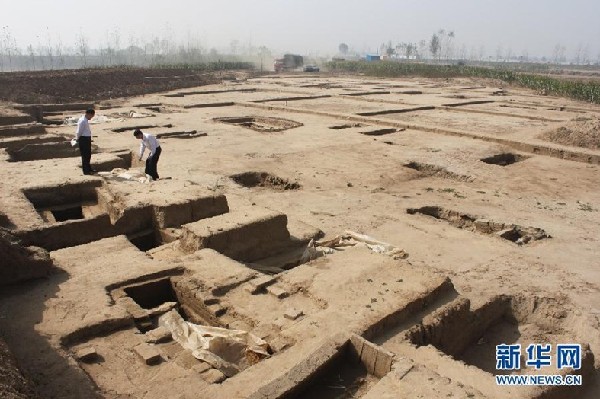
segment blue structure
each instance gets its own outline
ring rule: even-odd
[[[369,61],[378,61],[382,58],[381,57],[380,55],[371,55],[367,54],[366,56],[366,60]]]

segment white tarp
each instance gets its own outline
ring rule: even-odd
[[[150,177],[146,175],[144,171],[140,169],[128,169],[116,168],[109,172],[98,172],[98,175],[108,180],[125,181],[136,181],[142,183],[147,183],[151,181]]]
[[[112,118],[109,117],[104,115],[100,115],[96,114],[94,118],[92,118],[89,122],[90,124],[94,124],[107,123],[115,121],[124,121],[124,119]],[[77,116],[69,116],[64,119],[64,125],[68,125],[73,126],[77,125],[78,121],[81,116],[81,115]]]
[[[267,342],[245,331],[198,325],[185,321],[176,310],[172,310],[159,317],[159,324],[171,331],[174,340],[191,352],[194,357],[210,364],[229,377],[269,356]]]
[[[396,259],[403,259],[409,256],[407,253],[399,248],[387,243],[375,239],[367,235],[357,233],[352,231],[347,230],[342,234],[337,236],[332,239],[314,242],[312,239],[302,257],[303,261],[314,259],[324,254],[329,254],[339,247],[345,247],[359,245],[363,245],[374,252],[390,256]]]

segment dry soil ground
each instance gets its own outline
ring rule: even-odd
[[[500,90],[473,80],[382,79],[300,74],[253,78],[97,104],[93,162],[97,170],[130,169],[131,175],[143,166],[135,157],[139,144],[131,133],[136,126],[159,136],[163,151],[159,165],[160,180],[148,183],[110,175],[82,176],[76,151],[67,146],[75,127],[56,125],[8,127],[1,131],[4,151],[0,173],[2,224],[25,244],[48,249],[54,265],[49,277],[4,287],[0,302],[0,333],[42,397],[60,398],[292,398],[405,398],[597,398],[600,345],[600,268],[598,263],[600,231],[600,150],[551,143],[539,138],[580,118],[599,118],[600,107],[516,89]],[[160,314],[174,307],[189,321],[250,331],[268,342],[272,355],[235,373],[198,360],[176,342],[147,343]],[[584,345],[581,370],[556,370],[556,361],[539,371],[523,364],[516,374],[583,374],[583,387],[498,387],[495,344],[547,344],[578,343]],[[310,239],[328,240],[350,229],[404,250],[409,257],[379,253],[363,245],[342,247],[308,262],[300,257]],[[77,115],[58,106],[42,115],[46,123]],[[92,348],[96,356],[82,357],[82,351]]]

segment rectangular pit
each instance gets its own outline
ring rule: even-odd
[[[347,398],[359,398],[363,396],[383,377],[391,370],[394,355],[382,348],[354,334],[352,337],[340,346],[335,346],[330,343],[325,344],[310,355],[283,376],[264,387],[250,398],[267,397],[274,397],[285,399],[308,398],[312,399]],[[268,396],[262,396],[267,392]]]
[[[195,222],[186,224],[182,226],[181,248],[187,253],[191,253],[203,248],[210,248],[240,262],[253,262],[279,253],[290,245],[290,234],[287,228],[287,216],[281,213],[255,207],[241,209]]]
[[[125,309],[133,316],[137,329],[142,333],[146,333],[157,328],[161,325],[165,328],[170,329],[168,325],[160,322],[160,318],[166,313],[176,311],[184,321],[200,326],[209,327],[229,328],[230,324],[243,321],[243,325],[250,329],[254,326],[254,322],[246,317],[242,320],[228,312],[228,307],[220,303],[220,299],[213,296],[210,289],[195,280],[189,280],[182,276],[171,276],[141,282],[116,288],[111,291],[111,295],[117,304]],[[264,358],[264,354],[258,354],[253,350],[240,352],[241,342],[236,343],[218,338],[214,338],[219,342],[209,350],[213,355],[221,357],[225,362],[211,363],[210,359],[203,359],[209,366],[217,368],[228,377],[232,376],[259,362]],[[182,352],[190,350],[173,335],[175,342],[171,342],[161,348],[173,357]],[[187,368],[191,368],[195,364],[203,364],[201,360],[191,359],[195,356],[191,352],[186,355],[190,359]],[[167,318],[172,322],[180,317],[171,314]],[[179,325],[172,329],[173,334],[181,328],[187,328],[183,325]],[[262,348],[270,354],[273,352],[267,344]],[[206,329],[208,335],[219,336],[219,332],[212,332]],[[182,331],[179,338],[185,341],[186,335]]]
[[[178,300],[170,278],[166,278],[161,280],[151,281],[147,283],[124,288],[125,293],[144,309],[149,310],[160,306],[167,302],[177,302]]]
[[[407,330],[404,335],[405,339],[417,347],[431,345],[453,358],[491,374],[525,374],[538,373],[534,367],[525,365],[526,347],[531,343],[551,344],[554,349],[556,344],[578,343],[567,330],[568,326],[561,316],[561,311],[566,311],[564,304],[552,297],[548,298],[500,295],[492,298],[479,308],[471,309],[469,299],[460,298],[426,317],[421,323]],[[521,344],[521,368],[517,370],[496,370],[496,346],[502,344]],[[581,370],[572,370],[576,374],[587,375],[594,370],[593,354],[582,345]],[[559,374],[553,359],[551,366],[543,369],[544,374]]]
[[[78,147],[72,147],[68,140],[64,140],[63,142],[53,142],[34,144],[29,144],[17,149],[5,149],[9,155],[9,162],[17,162],[63,158],[79,157],[80,153]]]
[[[129,241],[134,245],[141,251],[145,252],[158,247],[163,244],[161,235],[153,229],[147,229],[135,234],[133,234],[128,236]]]
[[[91,218],[104,212],[98,204],[98,197],[96,189],[100,184],[100,181],[80,184],[68,184],[52,187],[43,187],[23,190],[25,195],[46,223],[54,223]]]
[[[226,326],[228,322],[219,318],[226,314],[226,309],[211,302],[207,300],[210,305],[204,303],[203,295],[198,293],[200,288],[178,277],[167,277],[159,279],[151,280],[126,286],[121,288],[114,289],[111,294],[115,301],[126,309],[134,316],[138,329],[143,332],[158,327],[158,317],[174,308],[185,320],[196,324],[220,327]],[[207,298],[212,296],[207,293]]]

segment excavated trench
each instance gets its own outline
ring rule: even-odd
[[[271,174],[266,172],[251,172],[253,171],[231,175],[230,178],[236,183],[246,188],[261,187],[279,190],[296,190],[302,188],[299,183],[290,181]]]
[[[407,213],[413,215],[420,214],[432,217],[439,220],[442,220],[457,228],[463,229],[488,235],[494,235],[522,246],[523,245],[536,241],[552,237],[542,229],[534,227],[525,227],[517,225],[493,221],[466,214],[436,206],[427,206],[419,208],[411,208],[407,209]]]
[[[226,117],[214,118],[213,121],[245,127],[255,131],[267,133],[270,132],[279,132],[298,127],[304,124],[295,121],[281,118],[252,116],[246,116],[242,117]]]
[[[530,157],[526,156],[512,153],[502,153],[496,155],[480,159],[484,163],[502,166],[507,166],[524,160]]]
[[[478,308],[471,310],[469,299],[460,298],[424,318],[422,322],[407,330],[404,334],[405,339],[417,346],[432,345],[442,352],[457,360],[476,367],[491,374],[512,374],[513,370],[497,370],[495,354],[497,345],[506,344],[521,344],[523,351],[531,343],[549,343],[553,345],[560,343],[576,343],[570,333],[563,328],[564,314],[568,310],[554,298],[515,296],[500,295],[493,298]],[[583,350],[580,370],[576,370],[576,374],[587,374],[594,371],[593,353]],[[519,373],[524,372],[527,367],[522,360]],[[586,344],[581,346],[587,348]]]

